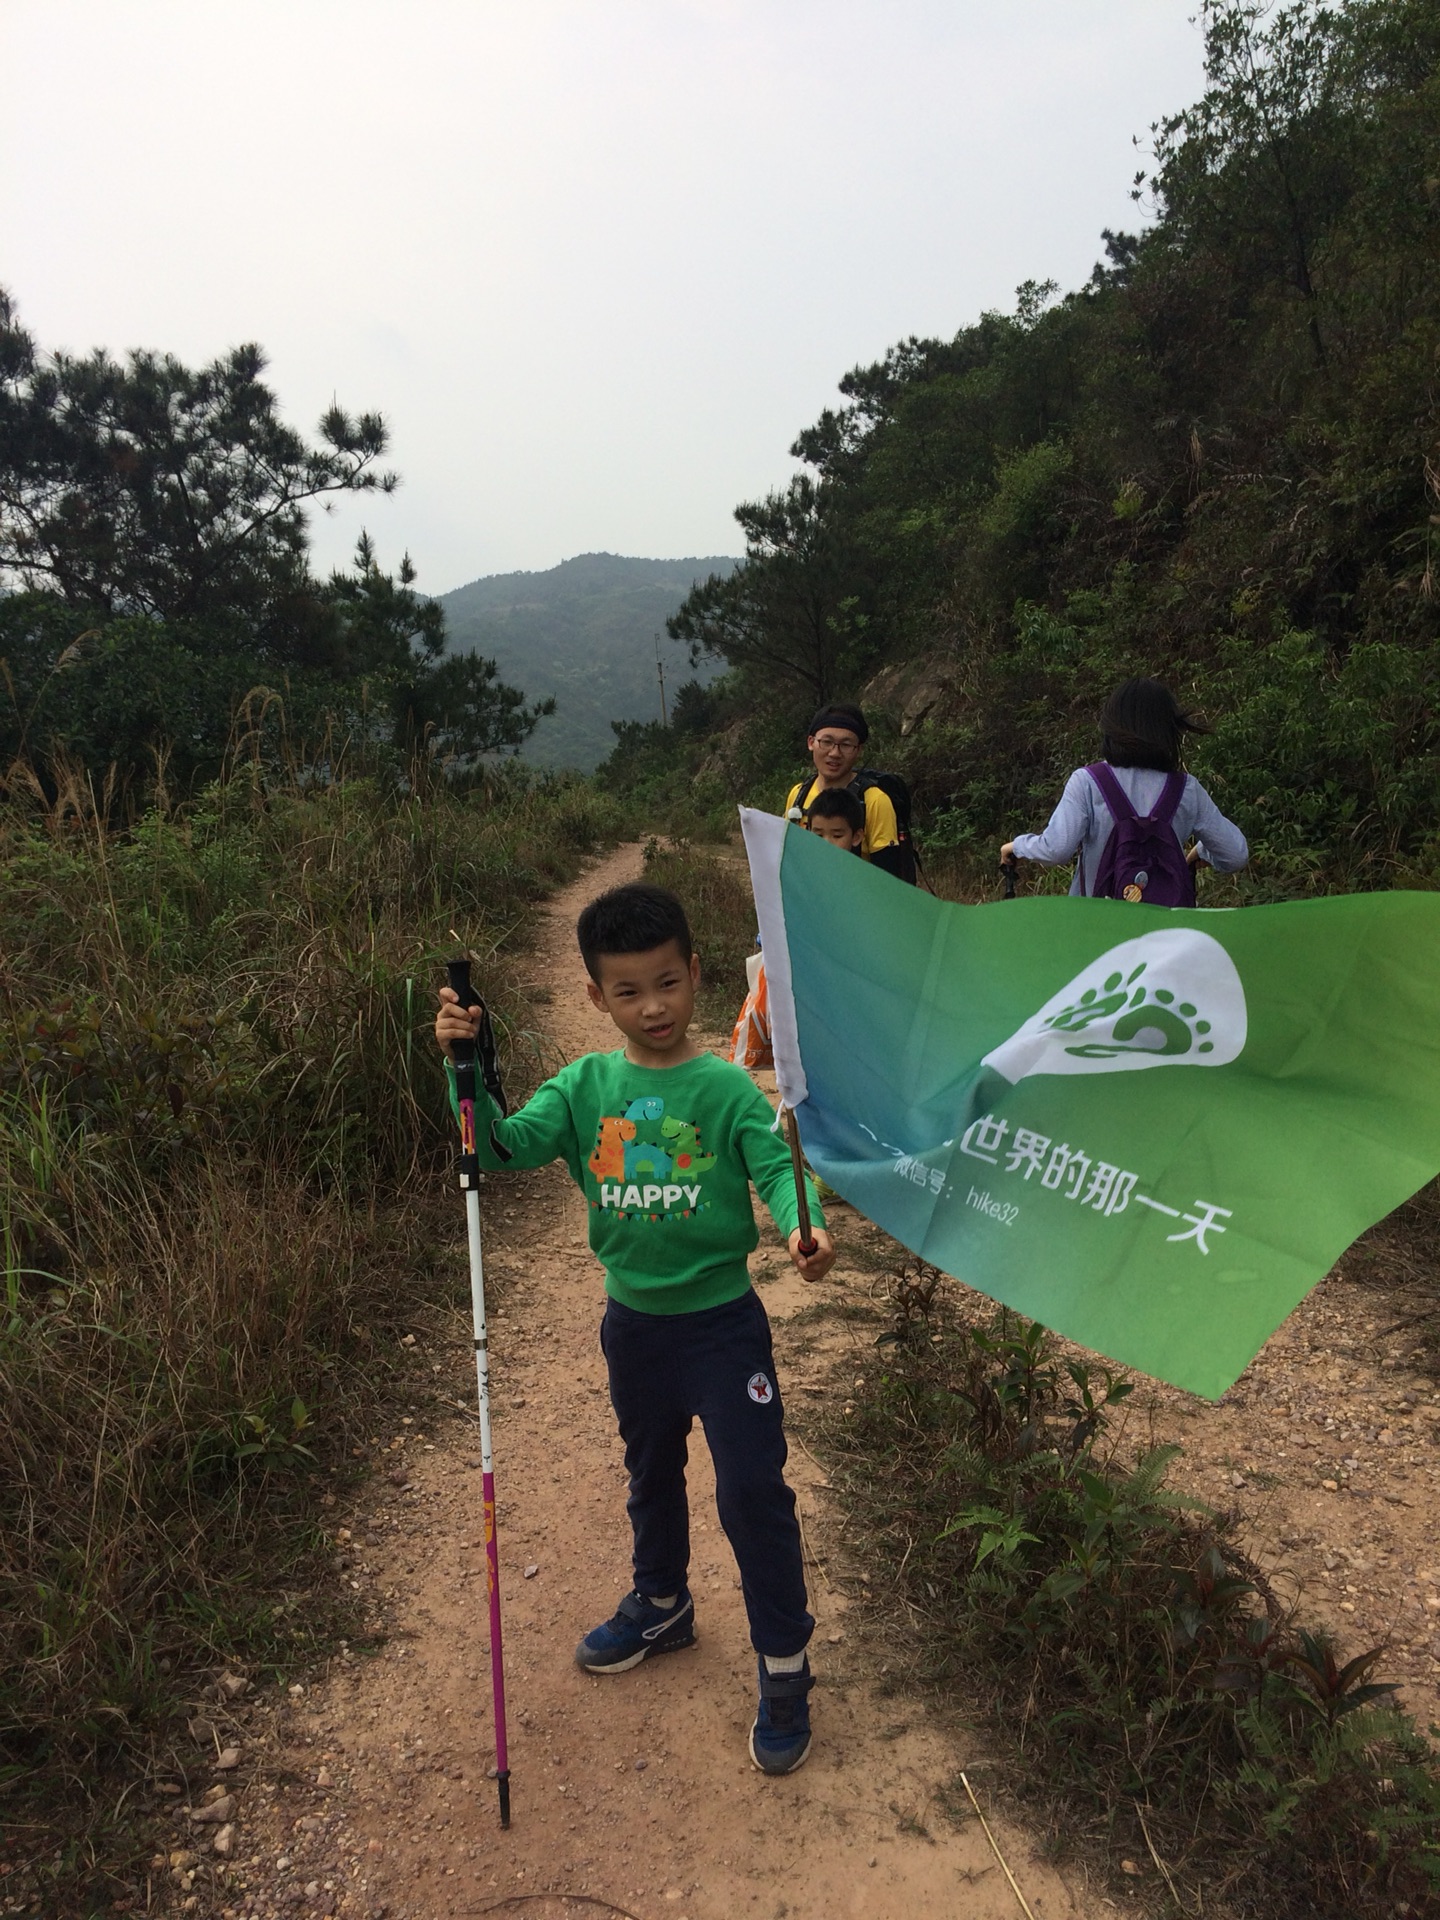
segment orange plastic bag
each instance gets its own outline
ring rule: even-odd
[[[736,1063],[750,1069],[771,1069],[774,1065],[768,1008],[768,990],[762,955],[757,952],[747,958],[746,966],[749,991],[739,1012],[733,1033],[729,1057]]]

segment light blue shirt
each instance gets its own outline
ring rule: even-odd
[[[1058,804],[1043,833],[1016,835],[1013,844],[1016,857],[1051,866],[1064,865],[1079,855],[1069,893],[1073,895],[1091,895],[1102,855],[1114,823],[1094,780],[1082,767],[1071,774]],[[1248,863],[1248,845],[1242,832],[1221,813],[1194,775],[1186,775],[1185,788],[1171,823],[1182,847],[1193,838],[1198,842],[1200,856],[1222,875],[1238,871]],[[1115,767],[1111,770],[1138,815],[1147,816],[1159,800],[1167,774],[1150,768]]]

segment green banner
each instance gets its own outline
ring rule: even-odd
[[[1098,1352],[1197,1393],[1216,1398],[1357,1236],[1440,1172],[1440,895],[1416,892],[1359,895],[1235,911],[1167,910],[1109,901],[1045,897],[971,907],[939,902],[794,826],[747,809],[742,815],[760,917],[778,1078],[813,1166],[846,1199],[923,1259]]]

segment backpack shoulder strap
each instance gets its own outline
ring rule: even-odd
[[[1161,826],[1170,826],[1186,789],[1187,775],[1182,771],[1175,771],[1168,775],[1158,800],[1149,817],[1154,824]]]
[[[874,788],[890,803],[896,815],[897,825],[903,825],[902,815],[908,819],[908,790],[902,776],[867,767],[854,770],[849,786],[863,799]],[[897,796],[896,787],[906,796],[904,802]]]
[[[1113,821],[1117,824],[1125,820],[1135,820],[1138,816],[1108,763],[1101,762],[1088,765],[1085,770],[1099,790]]]

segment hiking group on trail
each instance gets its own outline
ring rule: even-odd
[[[814,1187],[793,1163],[768,1102],[743,1068],[772,1064],[762,956],[751,956],[749,992],[727,1060],[702,1050],[690,1035],[701,968],[681,901],[661,888],[635,882],[604,893],[582,911],[576,929],[590,1001],[616,1024],[623,1046],[573,1060],[509,1116],[484,1084],[461,1120],[467,1148],[490,1173],[563,1161],[589,1204],[589,1245],[604,1269],[607,1298],[599,1335],[628,1472],[633,1583],[612,1614],[582,1637],[574,1659],[587,1674],[616,1675],[696,1641],[685,1473],[689,1432],[699,1418],[715,1465],[718,1518],[736,1556],[758,1670],[758,1703],[748,1742],[752,1763],[767,1775],[794,1772],[811,1752],[809,1640],[812,1634],[794,1495],[784,1477],[787,1450],[767,1314],[749,1279],[748,1256],[759,1242],[749,1191],[753,1181],[804,1280],[819,1280],[836,1258]],[[1103,761],[1074,773],[1046,830],[1005,843],[1002,856],[1055,865],[1079,855],[1072,893],[1192,905],[1195,862],[1233,873],[1247,860],[1246,840],[1179,764],[1183,735],[1199,726],[1157,681],[1131,680],[1114,692],[1102,716]],[[856,767],[869,730],[859,707],[832,704],[815,713],[806,739],[815,773],[790,789],[784,813],[809,834],[901,880],[916,880],[907,790],[898,777]],[[484,1012],[444,987],[435,1024],[457,1112],[454,1054],[475,1044]],[[808,1200],[814,1242],[803,1242],[801,1200]]]
[[[1240,871],[1248,862],[1248,846],[1241,830],[1223,815],[1199,781],[1181,768],[1184,735],[1210,729],[1180,706],[1163,682],[1135,676],[1114,688],[1101,713],[1101,760],[1073,771],[1044,831],[1019,835],[1001,846],[1002,867],[1021,859],[1050,867],[1075,862],[1070,894],[1165,906],[1195,906],[1195,867],[1209,866],[1222,875]],[[811,720],[806,742],[815,772],[788,790],[785,817],[913,885],[919,877],[908,786],[899,775],[857,766],[870,729],[861,708],[845,703],[823,706]]]
[[[1070,893],[1168,907],[1195,906],[1195,869],[1203,865],[1228,875],[1247,865],[1248,847],[1242,831],[1222,814],[1199,781],[1180,767],[1184,735],[1209,730],[1181,708],[1168,688],[1154,680],[1136,676],[1114,689],[1101,713],[1102,759],[1073,772],[1044,832],[1018,835],[1000,848],[1010,898],[1018,859],[1051,867],[1076,862]],[[787,820],[913,885],[919,878],[907,785],[899,776],[856,765],[870,732],[861,708],[844,703],[825,706],[813,716],[806,739],[815,773],[790,788],[784,809]],[[774,1063],[768,984],[760,951],[747,959],[747,993],[736,1018],[728,1057],[749,1070],[770,1069]]]

